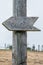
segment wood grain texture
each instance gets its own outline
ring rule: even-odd
[[[26,16],[26,0],[13,0],[13,15],[17,17],[18,16]]]
[[[13,64],[18,65],[26,65],[27,53],[27,33],[25,32],[21,32],[17,31],[19,32],[13,32],[13,45],[12,54],[13,60],[12,61],[12,65],[15,65]]]
[[[13,31],[13,47],[12,51],[13,49],[12,55],[13,53],[12,58],[13,56],[12,61],[12,65],[26,65],[27,53],[27,36],[26,32],[20,31],[15,31],[17,32]],[[13,0],[13,16],[16,17],[26,17],[26,0]],[[21,20],[20,19],[20,21],[21,21]]]
[[[37,30],[39,29],[35,29],[33,26],[33,25],[38,18],[39,17],[15,17],[13,16],[11,17],[4,22],[3,23],[3,24],[8,30],[13,31],[18,31],[16,30],[21,31],[30,31]]]

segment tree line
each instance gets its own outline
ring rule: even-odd
[[[43,51],[43,46],[42,44],[40,48],[40,45],[36,46],[39,48],[37,50],[34,44],[33,43],[32,47],[33,48],[29,47],[26,49],[32,51]],[[12,49],[12,45],[6,45],[5,43],[5,49]],[[42,50],[40,50],[40,49],[41,49]]]

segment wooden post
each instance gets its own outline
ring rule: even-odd
[[[15,31],[17,32],[13,31],[13,44],[12,48],[13,46],[12,52],[13,50],[12,55],[12,65],[26,65],[27,53],[27,35],[26,31]],[[13,16],[16,17],[22,17],[20,16],[24,17],[22,16],[26,17],[26,0],[13,0]]]
[[[26,65],[27,53],[27,36],[26,32],[23,32],[19,31],[21,32],[18,31],[14,32],[13,33],[13,47],[12,52],[13,50],[12,55],[13,59],[12,57],[13,61],[12,60],[13,63],[11,64],[15,65],[13,64],[18,65]]]
[[[26,14],[26,1],[28,0],[13,0],[13,16],[17,16],[15,17],[20,16],[18,17],[22,16],[23,17],[24,16],[25,18]]]

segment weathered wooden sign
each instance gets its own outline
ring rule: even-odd
[[[13,16],[9,18],[9,19],[2,23],[8,30],[13,31],[13,38],[12,51],[12,65],[28,65],[26,64],[27,56],[27,35],[26,31],[40,31],[40,30],[33,26],[33,25],[38,18],[39,17],[26,17],[26,0],[13,0]]]
[[[15,31],[19,30],[17,31],[29,31],[38,30],[39,31],[37,28],[33,27],[33,25],[38,18],[39,17],[12,17],[14,16],[11,17],[7,20],[4,22],[3,21],[3,25],[9,30],[12,31],[16,30]]]

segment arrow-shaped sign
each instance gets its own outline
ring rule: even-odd
[[[26,14],[27,9],[26,11],[27,8],[26,3],[27,0],[13,0],[13,16],[8,19],[4,22],[2,23],[8,30],[13,31],[13,40],[12,53],[12,65],[27,65],[26,61],[27,59],[27,35],[26,31],[41,31],[32,25],[36,22],[36,20],[39,18],[37,17],[26,17],[27,12]],[[16,31],[16,32],[15,33],[15,31]]]
[[[40,30],[34,27],[33,26],[33,25],[38,18],[39,17],[10,17],[9,19],[2,23],[8,30],[13,31],[38,31]]]

